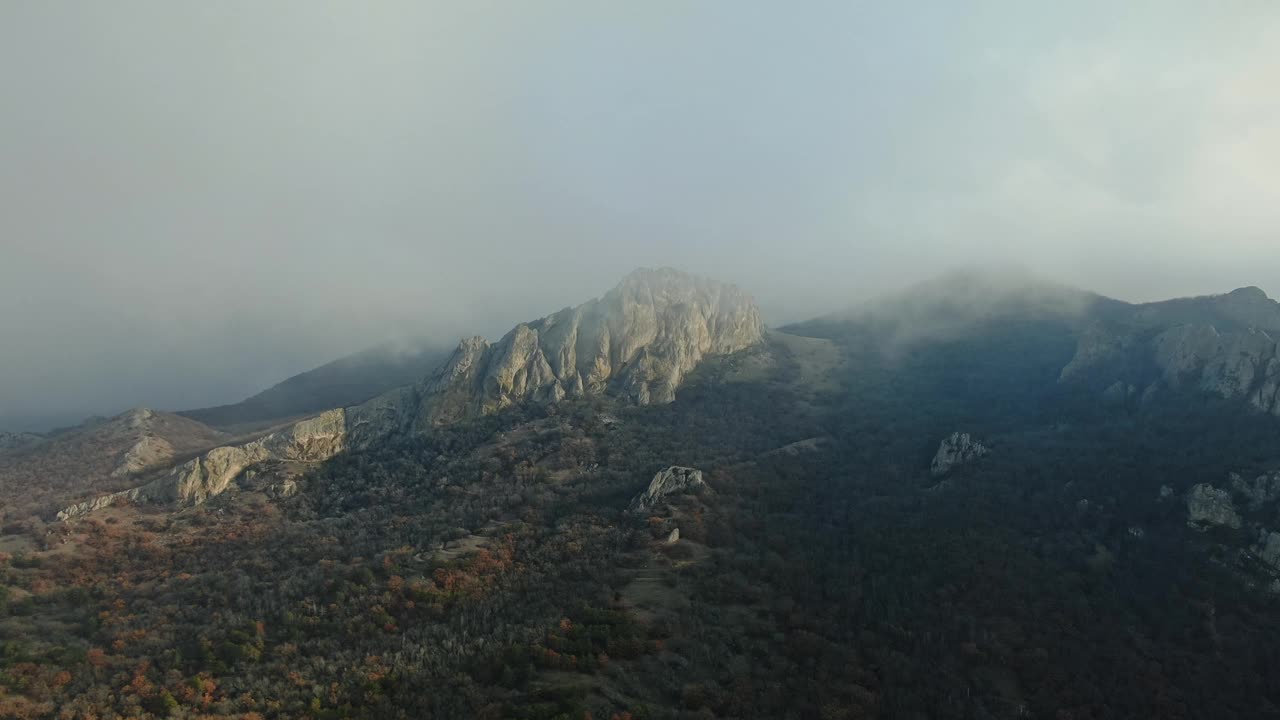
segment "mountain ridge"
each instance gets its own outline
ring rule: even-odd
[[[413,385],[397,388],[358,405],[333,409],[239,445],[216,448],[143,485],[65,506],[57,516],[67,520],[120,500],[172,499],[198,503],[225,490],[244,469],[267,461],[322,462],[347,449],[365,447],[396,434],[429,432],[432,428],[490,414],[523,402],[554,403],[568,397],[611,394],[637,405],[670,403],[683,379],[705,356],[729,354],[762,343],[764,326],[753,300],[738,287],[664,268],[635,270],[604,296],[528,323],[519,324],[494,344],[480,337],[464,338],[447,362],[430,376]]]
[[[359,404],[397,387],[414,383],[437,368],[450,354],[448,347],[424,338],[407,343],[384,344],[351,354],[290,377],[246,399],[231,404],[179,411],[175,413],[212,426],[230,430],[262,429],[281,422],[302,417],[328,409]]]

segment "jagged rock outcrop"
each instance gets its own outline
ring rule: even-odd
[[[972,462],[988,454],[989,450],[980,443],[972,439],[968,433],[956,432],[941,442],[940,446],[931,463],[931,473],[935,478],[946,474],[957,466]]]
[[[535,321],[518,325],[495,344],[480,337],[465,338],[450,358],[432,375],[414,386],[401,388],[346,410],[352,447],[362,447],[393,432],[422,431],[462,420],[486,415],[523,402],[546,403],[590,395],[615,394],[638,404],[671,402],[685,377],[706,356],[729,354],[755,346],[763,340],[763,325],[752,299],[738,288],[666,269],[635,271],[605,296]]]
[[[1260,533],[1258,544],[1253,549],[1254,554],[1273,569],[1280,570],[1280,533],[1265,530]]]
[[[1280,499],[1280,472],[1257,476],[1250,480],[1237,473],[1231,473],[1229,477],[1232,489],[1244,497],[1248,502],[1250,510],[1256,511],[1266,504]]]
[[[1127,370],[1132,358],[1140,352],[1143,341],[1127,328],[1117,328],[1108,323],[1096,322],[1089,325],[1080,333],[1075,354],[1068,364],[1060,371],[1059,382],[1086,382],[1095,377],[1108,378],[1122,378],[1129,374]],[[1127,385],[1123,380],[1115,380],[1108,388],[1116,384]]]
[[[242,445],[216,447],[193,459],[164,471],[142,486],[106,495],[65,508],[56,515],[59,520],[67,520],[124,500],[135,501],[174,502],[184,505],[199,504],[225,491],[243,471],[254,465],[270,460],[316,462],[329,459],[344,449],[346,434],[345,411],[337,408]]]
[[[1221,334],[1213,325],[1187,325],[1170,329],[1157,336],[1153,342],[1155,364],[1161,370],[1163,381],[1174,390],[1195,388],[1227,398],[1246,398],[1260,411],[1280,413],[1280,408],[1277,404],[1276,385],[1280,372],[1280,362],[1277,358],[1277,343],[1266,332],[1256,329]]]
[[[1242,519],[1234,505],[1230,490],[1220,489],[1208,483],[1201,483],[1191,488],[1187,495],[1188,519],[1188,526],[1201,531],[1220,526],[1236,529],[1242,528]]]
[[[68,506],[57,513],[57,519],[63,521],[84,515],[122,502],[146,499],[145,488],[139,487],[100,496]]]
[[[673,466],[657,473],[645,491],[634,498],[629,506],[629,510],[634,513],[648,512],[658,505],[663,499],[672,495],[694,492],[703,492],[710,487],[704,482],[702,471],[687,467]]]
[[[550,403],[569,397],[611,393],[641,404],[671,402],[685,377],[705,356],[730,354],[756,345],[763,340],[763,324],[751,297],[735,287],[665,269],[637,271],[601,298],[556,313],[537,321],[519,325],[493,345],[478,337],[465,340],[444,367],[421,388],[422,405],[414,426],[424,429],[498,411],[521,402]]]
[[[1106,396],[1113,401],[1123,387],[1126,399],[1140,392],[1145,404],[1163,389],[1175,391],[1203,391],[1228,399],[1239,398],[1260,411],[1280,415],[1280,349],[1275,338],[1280,337],[1280,305],[1270,299],[1259,288],[1244,288],[1225,295],[1184,299],[1130,307],[1126,316],[1096,321],[1081,334],[1074,358],[1061,370],[1061,382],[1079,382],[1109,388]]]

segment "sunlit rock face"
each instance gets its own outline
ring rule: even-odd
[[[476,337],[464,341],[439,373],[422,385],[422,405],[414,426],[423,429],[489,413],[523,402],[551,403],[591,394],[614,394],[641,405],[671,402],[687,374],[706,356],[731,354],[762,342],[763,325],[753,300],[738,288],[669,270],[643,270],[633,273],[603,297],[515,328],[495,344]]]
[[[190,460],[158,473],[147,483],[135,488],[94,498],[65,508],[56,515],[59,520],[67,520],[122,501],[174,502],[180,505],[196,505],[224,492],[244,470],[268,460],[283,460],[301,462],[317,462],[331,458],[345,448],[345,410],[335,409],[297,423],[244,444],[215,447]]]

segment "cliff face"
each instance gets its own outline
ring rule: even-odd
[[[493,345],[478,337],[464,341],[439,373],[424,384],[416,427],[423,429],[494,412],[521,402],[556,402],[564,398],[606,393],[624,397],[638,404],[669,403],[685,377],[706,356],[732,353],[755,345],[763,339],[763,325],[751,297],[735,287],[685,275],[672,270],[638,270],[603,297],[530,323],[522,323]]]
[[[1062,381],[1126,385],[1148,397],[1161,390],[1210,392],[1227,399],[1243,399],[1260,411],[1280,415],[1280,354],[1275,337],[1280,336],[1280,306],[1256,288],[1246,288],[1221,296],[1179,300],[1134,307],[1129,316],[1097,322],[1082,334],[1074,360],[1062,370]]]
[[[346,430],[344,409],[334,409],[244,444],[215,447],[190,460],[158,473],[148,482],[140,486],[98,497],[66,507],[56,514],[59,520],[70,519],[121,501],[171,501],[186,505],[198,504],[225,491],[245,469],[269,460],[304,462],[317,462],[331,458],[345,447]]]
[[[638,270],[603,297],[516,327],[495,344],[478,337],[464,340],[438,372],[415,385],[398,388],[359,405],[327,412],[244,444],[219,447],[157,475],[144,485],[65,508],[58,518],[70,518],[121,500],[152,500],[196,504],[226,490],[245,469],[269,461],[320,462],[348,448],[362,448],[391,435],[408,432],[429,432],[432,428],[496,412],[521,402],[553,403],[569,397],[609,394],[640,404],[671,402],[685,377],[705,356],[728,354],[751,347],[763,340],[763,324],[751,297],[735,287],[667,270]]]

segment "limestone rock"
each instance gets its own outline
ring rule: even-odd
[[[217,447],[162,473],[144,485],[121,492],[109,494],[67,507],[57,514],[58,520],[67,520],[110,505],[120,500],[166,502],[173,502],[183,505],[197,505],[227,490],[239,475],[251,466],[270,460],[284,460],[302,462],[316,462],[329,459],[343,450],[346,433],[345,412],[340,409],[328,411],[242,445]]]
[[[1155,363],[1162,372],[1165,382],[1175,389],[1194,385],[1208,361],[1221,352],[1222,338],[1212,325],[1183,325],[1169,329],[1155,337],[1152,343]]]
[[[645,491],[632,500],[629,508],[632,512],[641,513],[649,511],[670,495],[704,491],[708,488],[701,471],[687,467],[673,466],[657,473]]]
[[[1137,338],[1126,332],[1119,331],[1103,323],[1095,323],[1085,328],[1077,342],[1077,349],[1073,358],[1062,370],[1059,378],[1060,382],[1067,382],[1086,378],[1090,375],[1100,373],[1113,375],[1120,372],[1127,359],[1139,343]]]
[[[494,412],[522,402],[551,403],[567,398],[608,393],[618,395],[640,404],[671,402],[687,374],[706,356],[730,354],[754,346],[763,340],[763,324],[751,297],[735,287],[667,270],[638,270],[601,298],[530,323],[520,324],[495,344],[476,337],[463,342],[448,363],[422,386],[422,406],[415,423],[420,430]]]
[[[1255,554],[1264,562],[1275,569],[1280,570],[1280,533],[1269,531],[1263,531],[1258,544],[1254,549]]]
[[[1217,526],[1224,526],[1238,530],[1242,525],[1242,520],[1233,503],[1230,491],[1216,488],[1207,482],[1193,487],[1187,495],[1188,517],[1188,525],[1193,528],[1202,530]]]
[[[931,474],[935,477],[939,477],[951,471],[954,467],[974,461],[988,454],[989,450],[984,446],[971,438],[969,434],[957,432],[943,440],[931,464]]]
[[[126,451],[119,464],[111,474],[112,477],[121,477],[139,473],[149,468],[160,465],[174,457],[175,451],[171,444],[163,438],[152,435],[145,435]]]
[[[57,520],[63,521],[87,514],[97,510],[111,506],[120,502],[137,500],[143,497],[143,488],[132,488],[132,489],[100,496],[89,500],[71,505],[58,512],[56,516]]]
[[[1280,499],[1280,471],[1267,475],[1261,475],[1251,480],[1247,480],[1237,473],[1230,473],[1231,488],[1249,500],[1249,510],[1257,510],[1267,503]]]
[[[1133,385],[1137,391],[1145,388],[1144,403],[1159,389],[1208,392],[1227,399],[1241,398],[1260,411],[1280,415],[1280,355],[1275,338],[1280,337],[1280,306],[1259,289],[1250,287],[1224,295],[1182,299],[1131,307],[1105,321],[1096,322],[1081,333],[1074,358],[1063,370],[1059,380],[1094,384],[1099,390],[1109,387],[1108,400],[1116,400],[1122,387]]]

